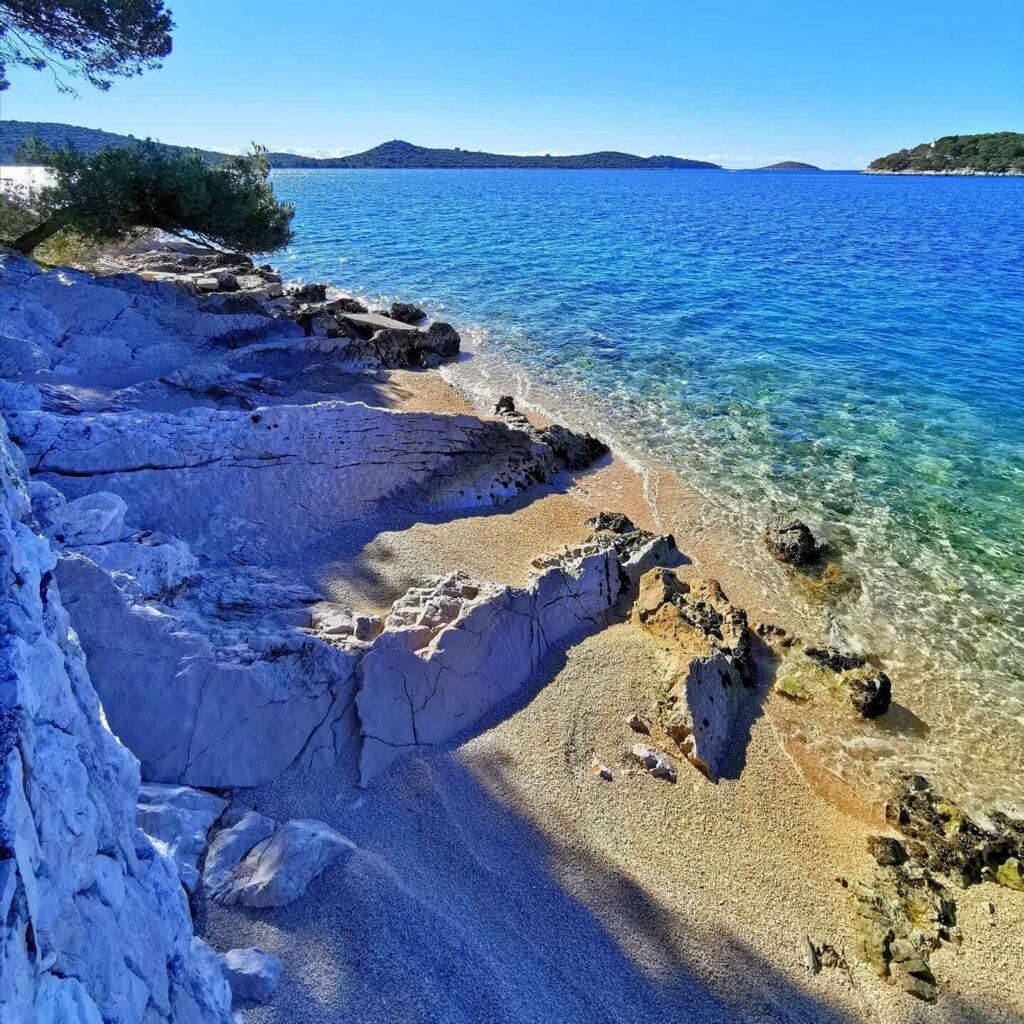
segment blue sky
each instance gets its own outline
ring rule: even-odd
[[[875,156],[944,134],[1024,129],[1024,0],[855,0],[843,4],[815,0],[641,0],[632,4],[599,0],[519,0],[515,3],[415,2],[343,3],[324,0],[174,0],[174,52],[162,68],[99,93],[81,84],[79,100],[58,94],[45,74],[15,70],[12,89],[0,95],[2,118],[59,121],[214,149],[237,150],[254,140],[279,150],[352,152],[395,137],[429,146],[458,146],[491,151],[572,153],[608,149],[699,157],[739,168],[792,158],[830,167],[861,167]]]

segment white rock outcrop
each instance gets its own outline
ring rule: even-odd
[[[24,460],[0,424],[0,772],[0,1017],[5,1021],[212,1024],[230,1021],[230,994],[215,954],[193,935],[188,905],[174,866],[134,825],[139,782],[138,763],[107,729],[55,577],[56,554],[33,526]]]
[[[649,567],[672,562],[678,555],[672,539],[637,532],[619,537],[600,535],[580,547],[536,563],[539,571],[525,589],[479,582],[457,573],[437,581],[433,587],[413,589],[393,606],[384,628],[358,666],[359,690],[356,702],[362,733],[360,776],[364,784],[403,754],[441,744],[472,726],[528,682],[549,649],[602,627],[612,609]]]

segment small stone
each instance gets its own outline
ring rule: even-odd
[[[646,735],[650,735],[650,724],[638,714],[634,713],[627,716],[626,721],[627,726],[635,732]]]
[[[820,973],[822,964],[818,951],[812,942],[809,936],[805,936],[805,950],[803,960],[805,968],[813,975]]]
[[[516,412],[514,400],[511,396],[501,396],[498,400],[495,406],[495,413],[499,414],[512,413]]]
[[[278,985],[283,964],[277,957],[258,948],[241,948],[230,950],[221,957],[222,969],[231,989],[233,1000],[248,1000],[260,1003],[264,1003],[270,999]]]
[[[605,781],[612,781],[613,777],[611,770],[596,757],[595,755],[592,760],[592,770],[595,776]]]
[[[1000,865],[995,874],[995,879],[998,884],[1019,891],[1024,891],[1024,873],[1021,862],[1017,857],[1009,857]]]
[[[655,778],[675,782],[677,778],[676,770],[673,764],[664,754],[649,746],[637,743],[631,749],[631,756]]]

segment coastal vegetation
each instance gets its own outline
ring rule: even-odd
[[[151,228],[244,252],[269,252],[285,246],[291,238],[292,206],[277,201],[268,180],[270,168],[264,151],[257,147],[251,155],[227,157],[218,164],[210,164],[197,152],[173,152],[148,141],[128,147],[102,149],[86,156],[72,149],[58,150],[45,161],[54,174],[52,183],[31,194],[6,199],[0,228],[15,249],[27,254],[64,230],[93,242],[121,240],[135,229]],[[45,156],[45,148],[36,155]]]
[[[171,51],[172,16],[159,0],[1,0],[0,5],[0,91],[8,88],[7,66],[22,66],[51,73],[59,91],[75,93],[68,78],[81,78],[100,90],[108,90],[114,78],[140,75],[144,69],[157,67]]]
[[[878,158],[869,165],[868,171],[874,173],[978,174],[1011,175],[1024,174],[1024,133],[1011,132],[947,136]]]

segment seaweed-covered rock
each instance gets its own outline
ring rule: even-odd
[[[764,541],[770,553],[780,561],[797,566],[808,566],[819,558],[823,550],[823,545],[819,543],[806,523],[786,515],[777,515],[768,520],[764,533]]]
[[[867,667],[851,672],[848,676],[848,689],[850,701],[855,710],[864,718],[871,719],[886,713],[890,707],[892,690],[891,681],[885,672]]]

